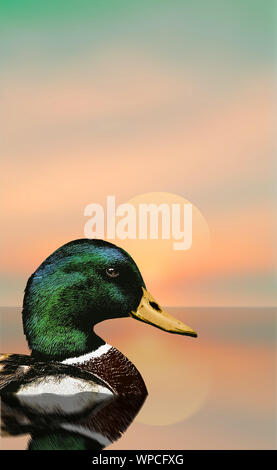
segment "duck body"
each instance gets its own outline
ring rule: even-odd
[[[76,357],[68,358],[61,362],[52,361],[46,362],[40,362],[31,356],[15,354],[2,354],[0,357],[0,393],[13,393],[23,395],[32,395],[44,393],[53,393],[66,395],[75,393],[91,391],[108,395],[140,395],[146,397],[147,393],[146,387],[141,375],[132,362],[127,359],[122,353],[112,346],[106,344],[101,346],[95,351]]]
[[[32,355],[4,354],[0,357],[0,393],[11,393],[23,397],[49,393],[65,395],[86,392],[93,392],[106,396],[140,396],[142,402],[148,393],[141,375],[133,364],[119,351],[106,343],[93,332],[94,325],[106,319],[128,317],[137,319],[172,333],[197,336],[193,330],[164,311],[147,291],[139,269],[129,254],[122,249],[110,243],[100,240],[81,239],[70,242],[58,249],[43,262],[28,280],[24,296],[22,317],[24,332]]]
[[[1,409],[1,435],[14,436],[29,433],[31,437],[28,449],[92,449],[101,450],[119,438],[131,423],[141,408],[147,396],[147,390],[141,375],[135,367],[121,352],[109,345],[105,344],[95,351],[80,357],[70,358],[62,362],[38,362],[30,356],[13,354],[0,356],[0,363],[1,370],[0,379]]]

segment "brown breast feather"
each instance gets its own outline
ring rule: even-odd
[[[81,368],[96,375],[110,385],[116,394],[121,395],[140,395],[147,396],[147,390],[141,375],[132,362],[119,351],[115,348],[112,348],[102,355],[98,357],[93,358],[88,361],[77,365]]]

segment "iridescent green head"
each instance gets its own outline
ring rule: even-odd
[[[142,287],[145,287],[142,277],[135,263],[128,253],[112,244],[101,240],[94,240],[82,239],[68,243],[57,250],[43,262],[29,279],[26,287],[23,305],[23,319],[24,331],[32,354],[39,357],[57,360],[91,351],[105,343],[93,333],[93,326],[103,320],[117,317],[127,317],[131,311],[136,309],[142,297]]]

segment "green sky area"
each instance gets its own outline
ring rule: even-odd
[[[262,33],[269,34],[273,31],[274,27],[276,0],[231,0],[174,0],[170,1],[144,0],[137,1],[131,0],[108,0],[104,1],[78,0],[62,0],[45,2],[33,0],[16,0],[2,1],[0,5],[1,23],[9,27],[21,25],[39,25],[49,23],[63,25],[60,23],[96,22],[110,20],[114,22],[143,17],[146,21],[156,19],[156,26],[164,24],[162,19],[166,20],[170,30],[171,22],[175,19],[178,23],[189,24],[198,23],[204,27],[213,22],[218,25],[223,24],[228,30],[228,25],[238,26],[242,29],[258,34]]]
[[[233,55],[244,65],[258,62],[273,63],[275,51],[274,31],[276,22],[276,0],[232,0],[183,0],[164,1],[142,0],[138,1],[114,0],[99,1],[83,0],[62,0],[45,2],[32,0],[0,2],[0,21],[2,40],[0,47],[1,57],[5,60],[17,52],[21,55],[46,45],[46,49],[50,48],[51,57],[57,56],[62,59],[66,59],[67,54],[74,54],[85,48],[95,48],[99,44],[119,43],[125,45],[136,45],[142,50],[147,50],[170,61],[187,60],[195,61],[208,59],[219,60],[218,54],[231,60]]]

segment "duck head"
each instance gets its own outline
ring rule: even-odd
[[[198,336],[192,329],[170,315],[157,303],[146,289],[143,279],[137,266],[129,254],[122,249],[106,241],[98,240],[81,239],[70,242],[59,248],[42,263],[29,279],[26,286],[23,304],[23,327],[32,355],[40,360],[62,360],[96,350],[100,346],[106,343],[94,333],[93,328],[96,324],[104,320],[129,316],[172,333],[193,336]]]

